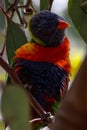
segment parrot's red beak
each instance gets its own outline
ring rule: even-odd
[[[71,26],[70,25],[70,24],[62,20],[60,20],[59,19],[57,28],[63,30]]]

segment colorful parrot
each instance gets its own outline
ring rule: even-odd
[[[15,71],[21,80],[23,84],[27,84],[32,87],[27,88],[32,94],[38,102],[46,112],[51,112],[53,115],[55,112],[55,108],[57,109],[59,103],[61,99],[64,95],[67,89],[68,85],[69,77],[71,69],[71,65],[69,57],[70,45],[69,41],[66,35],[65,34],[65,29],[70,26],[69,25],[62,17],[53,13],[52,12],[43,10],[34,15],[31,19],[28,26],[31,37],[32,38],[30,42],[25,44],[16,50],[15,55],[15,62],[14,67]]]

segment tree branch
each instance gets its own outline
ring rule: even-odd
[[[0,64],[2,67],[9,75],[16,84],[21,84],[20,80],[19,80],[17,75],[16,74],[13,68],[12,68],[5,62],[1,56],[0,57]]]

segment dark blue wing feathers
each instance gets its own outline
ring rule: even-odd
[[[47,102],[45,98],[46,94],[49,98],[53,98],[58,101],[59,101],[61,97],[60,96],[60,90],[64,85],[64,83],[68,76],[68,73],[63,69],[51,63],[45,62],[35,62],[23,59],[17,59],[17,61],[15,65],[16,68],[21,66],[22,68],[18,73],[18,74],[20,78],[23,82],[25,84],[27,83],[32,85],[31,92],[33,95],[45,110],[46,108],[46,102]]]

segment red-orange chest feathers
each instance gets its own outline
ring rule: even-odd
[[[27,60],[42,62],[50,62],[56,65],[61,67],[67,71],[70,72],[71,68],[70,60],[69,57],[70,45],[69,41],[67,37],[65,37],[63,43],[62,42],[59,46],[52,48],[54,47],[45,47],[32,43],[28,43],[23,45],[23,46],[16,50],[16,57],[19,58],[23,58]]]

